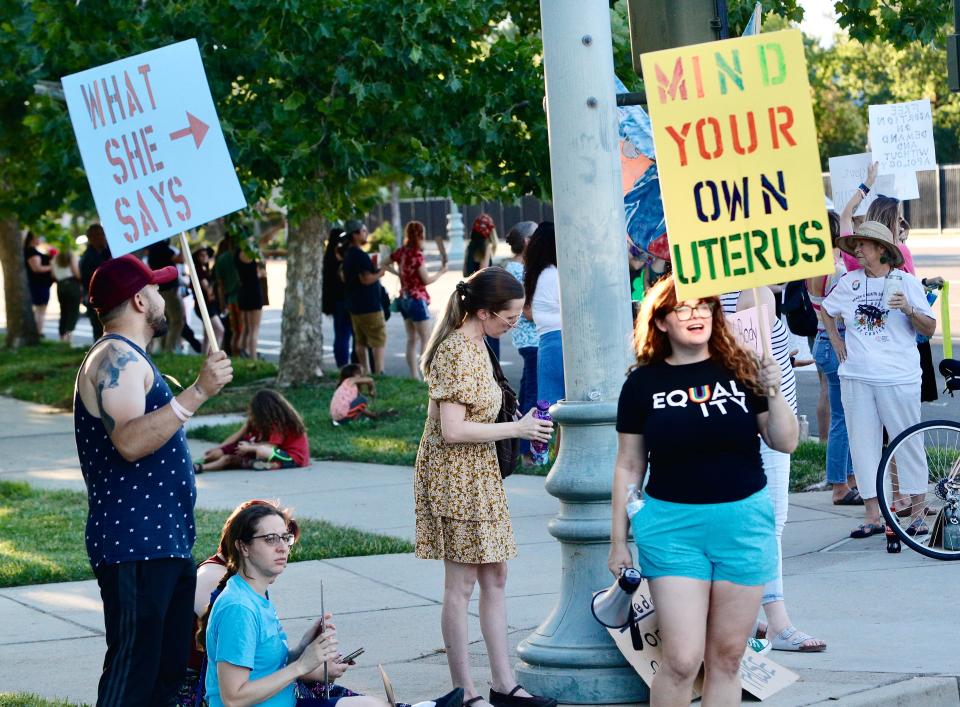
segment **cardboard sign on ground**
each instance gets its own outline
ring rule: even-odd
[[[651,687],[662,660],[662,640],[658,626],[658,620],[650,593],[648,580],[644,579],[633,598],[634,613],[642,639],[641,650],[634,650],[629,628],[607,629],[621,652],[647,685]],[[740,665],[740,678],[743,689],[760,700],[764,700],[796,681],[799,676],[773,661],[750,650],[746,650]],[[702,669],[694,684],[694,700],[702,694],[703,674]]]
[[[794,29],[670,49],[641,55],[664,209],[678,299],[691,299],[832,273],[834,268],[816,133],[801,33]]]
[[[730,328],[741,345],[762,357],[770,350],[769,333],[770,326],[761,326],[760,316],[769,321],[768,309],[765,304],[761,306],[759,315],[757,307],[752,307],[726,316]]]

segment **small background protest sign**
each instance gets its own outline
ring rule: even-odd
[[[659,671],[662,660],[662,644],[656,611],[651,598],[648,581],[644,580],[633,597],[633,609],[642,641],[640,650],[634,649],[629,628],[607,630],[624,656],[648,686],[652,686],[655,675]],[[740,678],[742,688],[760,700],[767,698],[798,680],[798,675],[769,659],[747,648],[740,665]],[[698,699],[702,693],[703,668],[695,681],[693,698]]]
[[[128,253],[247,206],[221,130],[196,41],[191,39],[64,77],[62,83],[73,127],[98,213],[114,257]]]
[[[762,326],[759,318],[763,317],[765,321],[769,322],[769,311],[766,305],[761,305],[760,309],[753,307],[731,314],[726,315],[729,326],[742,346],[762,357],[770,350],[769,334],[770,326]]]
[[[874,159],[879,162],[880,174],[910,171],[932,170],[937,168],[934,144],[931,105],[928,99],[903,103],[868,106],[870,148]]]
[[[852,155],[832,157],[828,160],[831,183],[832,199],[837,213],[841,211],[856,191],[858,187],[866,178],[868,167],[873,160],[872,153],[866,152]],[[903,201],[919,199],[919,188],[915,172],[907,171],[879,175],[869,193],[860,203],[854,214],[856,216],[865,215],[870,205],[880,195],[895,197]]]
[[[642,59],[674,272],[679,299],[694,298],[825,274],[834,268],[807,72],[800,31],[790,30],[647,53]]]

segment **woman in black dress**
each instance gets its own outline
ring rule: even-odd
[[[240,342],[240,358],[257,358],[257,344],[264,303],[263,294],[260,279],[260,272],[261,264],[256,251],[246,246],[241,246],[236,253],[236,267],[240,281],[240,289],[238,295],[238,305],[243,317],[243,331]]]
[[[51,257],[37,249],[38,240],[34,233],[28,231],[23,246],[24,258],[30,295],[36,323],[37,332],[42,336],[43,324],[53,282],[51,271]]]

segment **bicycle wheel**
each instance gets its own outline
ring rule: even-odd
[[[960,423],[946,420],[925,421],[908,428],[890,442],[882,457],[878,470],[877,483],[877,499],[887,524],[903,543],[915,551],[932,558],[943,560],[960,560],[960,548],[953,550],[944,548],[943,532],[933,533],[936,520],[941,517],[945,506],[955,508],[960,494]]]

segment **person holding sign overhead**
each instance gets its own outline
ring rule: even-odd
[[[764,585],[777,577],[777,550],[774,513],[760,455],[760,437],[774,450],[790,454],[798,442],[798,422],[780,388],[781,372],[776,362],[768,356],[758,365],[754,357],[738,345],[715,296],[677,301],[673,275],[659,281],[644,298],[634,334],[636,362],[622,388],[617,413],[618,448],[613,481],[611,543],[608,567],[615,576],[634,563],[627,540],[626,492],[629,484],[641,489],[648,466],[650,477],[644,492],[644,506],[631,518],[641,571],[649,580],[663,640],[663,661],[651,688],[651,704],[688,706],[701,662],[705,665],[703,696],[704,704],[739,704],[741,693],[739,665],[758,612]]]
[[[231,363],[223,352],[209,354],[195,382],[175,397],[146,351],[149,341],[166,333],[165,304],[157,286],[177,280],[178,272],[174,265],[155,272],[129,253],[100,265],[91,278],[89,298],[104,325],[105,335],[89,349],[78,374],[74,399],[74,423],[79,461],[88,493],[89,508],[86,526],[86,549],[99,585],[103,603],[107,651],[98,691],[98,707],[126,707],[130,705],[166,705],[182,679],[188,657],[190,624],[196,575],[191,553],[196,534],[193,509],[196,495],[192,461],[183,426],[198,408],[233,379]]]
[[[876,491],[876,471],[881,459],[884,428],[891,439],[920,421],[921,370],[915,335],[933,336],[936,323],[921,283],[914,275],[896,269],[904,262],[890,229],[877,221],[865,221],[853,236],[840,238],[837,245],[845,252],[855,256],[862,269],[846,273],[822,303],[821,316],[840,364],[838,371],[854,469],[860,494],[864,500],[864,522],[850,533],[851,538],[864,538],[884,532]],[[910,506],[921,509],[907,532],[922,534],[929,532],[922,511],[928,476],[923,446],[916,448],[905,447],[897,456],[901,492],[913,496]],[[837,328],[837,318],[842,318],[846,326],[845,338],[841,338]]]

